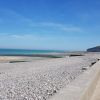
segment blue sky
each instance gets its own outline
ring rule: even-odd
[[[0,48],[6,48],[35,49],[52,49],[77,50],[84,50],[90,47],[100,45],[100,0],[0,0]]]

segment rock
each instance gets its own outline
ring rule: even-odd
[[[82,70],[87,70],[87,68],[85,67],[83,67]]]
[[[100,52],[100,46],[98,46],[91,48],[87,49],[87,52]]]

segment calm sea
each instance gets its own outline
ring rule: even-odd
[[[0,49],[0,55],[26,55],[39,54],[48,53],[52,53],[56,52],[57,53],[63,52],[65,51],[57,50],[31,50],[17,49]]]

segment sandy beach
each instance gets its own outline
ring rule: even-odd
[[[24,62],[16,63],[10,63],[8,62],[0,63],[0,100],[47,100],[63,88],[68,84],[69,84],[77,77],[85,71],[90,69],[95,62],[97,62],[99,54],[93,54],[89,53],[91,54],[86,54],[83,56],[78,56],[72,57],[66,56],[62,58],[55,58],[42,60],[42,59],[35,61]],[[23,57],[2,57],[1,56],[0,61],[5,61],[3,60],[9,61],[14,60],[14,61],[23,59]]]
[[[51,58],[43,57],[37,57],[23,56],[0,56],[0,63],[4,63],[17,62],[32,62],[42,60],[49,59]]]

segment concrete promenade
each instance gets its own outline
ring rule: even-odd
[[[67,88],[62,89],[59,93],[52,97],[50,100],[100,100],[100,61],[97,62],[97,63],[93,65],[90,69],[86,71],[81,75],[74,80],[76,81],[74,81],[70,84],[65,87]]]
[[[92,97],[91,100],[100,100],[100,77],[96,86],[96,88]]]

